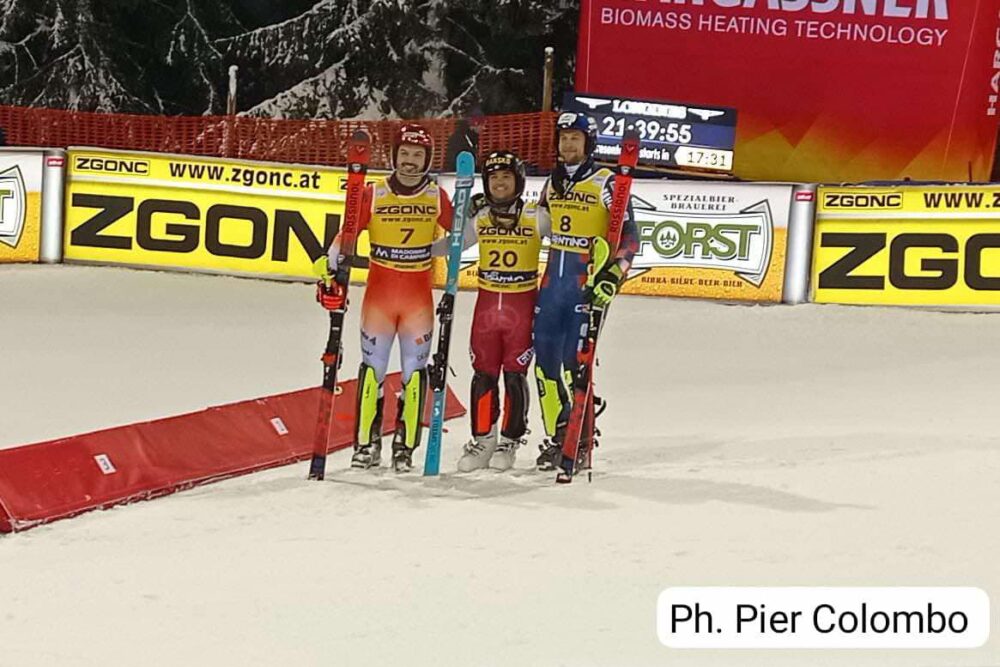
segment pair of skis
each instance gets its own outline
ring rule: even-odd
[[[342,300],[340,307],[330,311],[330,324],[327,345],[322,358],[324,370],[317,424],[308,479],[323,480],[331,432],[338,373],[342,350],[342,338],[351,268],[356,249],[362,196],[371,150],[371,138],[365,131],[358,131],[351,138],[348,148],[348,173],[344,221],[336,273],[326,288],[334,290]],[[435,475],[439,473],[441,439],[443,431],[448,355],[464,228],[468,217],[469,201],[474,178],[475,158],[470,152],[461,152],[457,159],[456,193],[448,259],[448,276],[444,295],[438,308],[439,326],[438,346],[429,375],[433,396],[430,431],[424,470],[424,475]]]
[[[348,144],[348,170],[344,222],[341,232],[341,243],[336,272],[325,287],[335,292],[341,299],[340,307],[330,311],[329,335],[323,357],[323,377],[313,451],[308,478],[312,480],[324,480],[325,467],[333,421],[333,410],[337,385],[337,376],[341,360],[343,327],[348,303],[347,296],[350,279],[350,272],[355,254],[364,185],[371,154],[371,138],[364,130],[355,132]]]
[[[577,351],[578,369],[573,381],[572,406],[563,441],[560,468],[556,478],[556,483],[571,483],[579,460],[589,470],[595,434],[595,412],[593,388],[593,373],[596,357],[596,347],[607,309],[592,303],[593,285],[588,281],[584,296],[584,303],[588,305],[589,316],[580,333]],[[609,223],[606,239],[608,254],[605,258],[598,259],[593,256],[590,271],[591,279],[608,262],[613,262],[620,243],[625,215],[629,205],[632,173],[638,162],[640,140],[637,134],[629,131],[623,138],[613,189]]]
[[[456,181],[452,223],[447,260],[447,275],[444,293],[438,307],[439,328],[437,346],[429,372],[429,384],[433,393],[430,429],[424,465],[424,476],[436,476],[439,472],[447,381],[448,362],[455,296],[457,291],[465,225],[468,223],[470,198],[475,176],[475,159],[471,152],[463,151],[456,158]]]

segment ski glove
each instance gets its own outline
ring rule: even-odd
[[[593,278],[593,289],[592,304],[600,308],[606,308],[616,295],[623,277],[623,272],[616,261],[611,263],[599,271]]]
[[[339,283],[332,281],[328,283],[322,280],[317,283],[316,299],[326,310],[331,311],[343,309],[346,301],[346,291]]]
[[[330,280],[332,276],[332,273],[328,257],[324,254],[313,263],[312,270],[314,277],[318,278],[322,281],[326,282]]]

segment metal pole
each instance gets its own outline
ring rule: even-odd
[[[550,46],[545,48],[545,55],[544,74],[542,112],[552,111],[553,78],[554,60],[554,48]]]
[[[229,83],[227,101],[227,115],[235,115],[236,111],[237,76],[238,69],[239,69],[237,65],[231,65],[228,70],[229,74]]]

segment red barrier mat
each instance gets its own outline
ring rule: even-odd
[[[183,489],[311,457],[320,389],[314,388],[206,409],[198,412],[13,448],[0,450],[0,532],[18,531],[95,509],[161,496]],[[331,452],[351,445],[357,381],[343,381],[335,405]],[[396,410],[395,394],[400,390],[399,373],[386,377],[383,433],[390,433],[394,429]],[[464,415],[466,410],[449,388],[445,412],[446,420]],[[425,419],[429,421],[430,401],[428,397]]]

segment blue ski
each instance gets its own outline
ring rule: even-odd
[[[457,287],[463,243],[464,228],[468,218],[470,196],[475,174],[475,160],[472,153],[463,151],[456,158],[456,182],[453,206],[453,217],[447,264],[448,268],[445,290],[437,309],[439,324],[437,347],[429,373],[429,383],[433,393],[430,431],[424,465],[424,476],[438,475],[440,466],[440,456],[447,382],[448,357],[455,298]]]

